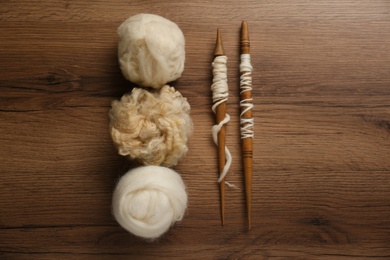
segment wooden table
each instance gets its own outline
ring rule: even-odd
[[[390,258],[390,2],[386,0],[210,1],[201,0],[181,1],[66,1],[33,0],[29,1],[1,1],[0,13],[0,259],[212,259],[341,259]],[[112,191],[119,177],[135,165],[117,154],[108,132],[108,112],[112,101],[135,87],[122,77],[117,60],[117,28],[127,17],[139,13],[152,13],[161,15],[177,23],[186,37],[186,66],[182,77],[172,84],[190,101],[195,128],[189,142],[189,152],[176,168],[186,183],[189,196],[188,211],[184,219],[159,240],[151,243],[130,235],[116,223],[110,212]],[[217,151],[210,136],[214,118],[211,109],[211,64],[217,27],[221,30],[227,56],[230,93],[228,112],[232,118],[227,127],[227,143],[234,159],[227,180],[240,189],[226,189],[226,226],[220,224],[219,205]],[[243,19],[248,20],[251,42],[254,89],[255,121],[252,231],[247,231],[239,132],[239,95],[238,76],[240,24]]]

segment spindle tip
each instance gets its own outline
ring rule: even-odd
[[[221,201],[220,201],[221,203],[221,222],[223,227],[225,224],[225,181],[223,180],[220,184],[220,191],[221,199],[220,197]]]
[[[242,37],[240,38],[245,38],[249,40],[248,28],[248,24],[247,21],[243,20],[245,21],[242,21],[241,28],[241,35]]]
[[[222,42],[221,35],[219,28],[217,30],[217,35],[215,48],[214,53],[215,56],[220,56],[225,55],[225,53]]]
[[[250,43],[249,36],[248,25],[247,21],[243,21],[241,27],[241,47],[242,53],[247,54],[249,54],[250,48]]]
[[[251,218],[252,217],[248,216],[248,230],[251,230]]]

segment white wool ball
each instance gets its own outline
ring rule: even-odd
[[[160,89],[150,92],[145,89],[139,88],[134,88],[131,93],[122,97],[120,101],[113,101],[111,109],[109,113],[110,121],[110,130],[112,139],[118,149],[119,154],[136,160],[140,163],[146,165],[160,165],[170,167],[176,165],[179,161],[188,151],[187,143],[189,136],[192,132],[192,120],[190,116],[190,106],[186,99],[177,91],[172,87],[166,85]]]
[[[187,195],[185,190],[185,186],[179,174],[173,170],[165,167],[157,166],[144,166],[129,171],[121,178],[115,189],[113,196],[113,214],[118,223],[125,229],[137,236],[150,239],[157,238],[167,231],[176,221],[182,220],[187,206]]]
[[[165,18],[157,15],[149,14],[139,14],[129,18],[118,27],[118,34],[120,38],[118,46],[118,55],[121,71],[125,78],[132,82],[144,87],[160,88],[167,83],[175,80],[180,77],[184,69],[185,53],[185,40],[182,32],[176,24]]]

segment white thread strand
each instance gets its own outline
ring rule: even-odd
[[[254,100],[251,98],[240,100],[240,106],[242,111],[240,115],[241,137],[241,139],[250,138],[254,139],[254,130],[253,132],[254,125],[254,121],[253,117],[251,118],[243,118],[243,115],[247,112],[253,109],[253,101]],[[240,70],[241,74],[240,79],[240,94],[245,92],[252,91],[252,75],[251,77],[252,70],[252,66],[250,60],[250,54],[242,54],[241,57]]]
[[[212,62],[213,72],[213,83],[211,86],[213,103],[212,110],[216,114],[216,108],[222,103],[227,101],[228,97],[227,70],[227,57],[223,55],[224,56],[219,56],[215,57],[213,64]],[[225,145],[225,152],[226,162],[222,172],[221,172],[218,180],[219,184],[225,178],[230,167],[232,161],[232,157],[229,150]],[[212,131],[213,139],[216,145],[218,145],[218,134],[224,124],[225,125],[230,119],[230,115],[226,114],[224,119],[220,123],[213,126]]]

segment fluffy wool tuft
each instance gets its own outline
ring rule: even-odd
[[[167,231],[176,221],[182,220],[184,214],[187,206],[187,195],[185,190],[185,186],[179,174],[169,168],[158,166],[146,166],[133,169],[126,173],[120,180],[115,189],[113,196],[113,214],[118,223],[125,229],[137,236],[150,239],[157,238]]]
[[[128,156],[145,165],[160,165],[170,167],[176,165],[183,156],[187,153],[188,149],[187,144],[188,138],[192,131],[192,121],[190,115],[190,106],[186,99],[177,91],[172,87],[166,85],[160,89],[152,92],[139,88],[134,88],[131,93],[122,97],[120,101],[112,101],[112,108],[109,113],[110,119],[110,130],[112,138],[118,149],[119,155]]]
[[[139,14],[129,18],[120,25],[118,29],[118,34],[120,38],[118,46],[118,55],[121,71],[125,78],[141,86],[146,87],[160,88],[167,83],[175,80],[180,77],[184,69],[185,55],[185,40],[182,32],[176,24],[166,18],[152,14]]]

